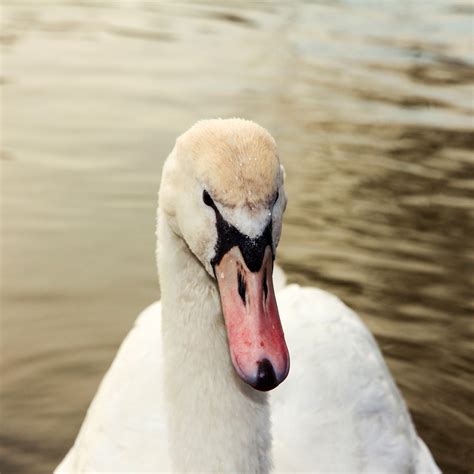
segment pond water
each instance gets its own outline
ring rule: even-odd
[[[49,473],[70,447],[98,384],[139,311],[159,297],[154,258],[155,205],[162,164],[178,135],[200,118],[242,116],[259,122],[275,136],[286,171],[289,201],[278,259],[292,281],[331,290],[356,310],[374,332],[414,418],[418,430],[445,472],[470,472],[474,469],[473,370],[474,199],[473,108],[473,4],[444,1],[416,2],[244,2],[72,1],[11,1],[3,1],[1,30],[2,66],[0,81],[3,113],[1,130],[2,206],[1,473]]]

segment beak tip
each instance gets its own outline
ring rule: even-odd
[[[269,360],[265,358],[259,363],[258,367],[257,376],[254,383],[250,385],[257,390],[262,391],[269,391],[277,387],[286,377],[287,373],[285,373],[283,377],[277,377],[273,366]]]

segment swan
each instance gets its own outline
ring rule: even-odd
[[[243,119],[215,119],[200,121],[179,137],[163,168],[157,219],[157,260],[162,299],[144,310],[123,342],[90,407],[73,446],[55,473],[128,472],[323,472],[440,473],[425,443],[419,438],[405,404],[385,364],[374,338],[358,317],[336,297],[320,289],[286,285],[284,276],[274,262],[287,200],[284,189],[284,171],[279,162],[275,141],[263,127]]]

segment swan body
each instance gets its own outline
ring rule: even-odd
[[[73,447],[55,473],[110,472],[329,472],[440,473],[426,445],[418,436],[404,402],[384,362],[375,340],[356,314],[334,296],[322,290],[285,284],[283,273],[275,266],[272,278],[267,275],[273,268],[271,253],[276,251],[286,199],[283,188],[283,173],[277,160],[273,142],[266,131],[250,122],[234,119],[201,122],[180,138],[164,169],[158,214],[158,261],[162,299],[142,312],[120,348],[93,401]],[[219,186],[233,175],[238,178],[230,193],[219,195]],[[213,201],[204,189],[204,202],[192,207],[204,184],[212,191]],[[222,168],[222,155],[240,156],[235,171],[233,162]],[[257,157],[248,174],[240,169],[243,158]],[[195,150],[206,159],[203,164],[189,163]],[[222,239],[218,222],[221,218],[224,231],[235,237]],[[283,383],[289,368],[286,344],[291,357],[291,373]],[[182,163],[194,170],[184,177]],[[267,164],[257,161],[267,152]],[[197,178],[198,184],[180,182]],[[279,332],[280,319],[285,334]],[[274,293],[278,308],[271,301]]]

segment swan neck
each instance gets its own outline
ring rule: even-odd
[[[169,446],[172,464],[175,471],[183,472],[198,471],[268,473],[271,465],[270,453],[271,443],[269,408],[267,394],[256,391],[241,381],[235,372],[230,359],[225,328],[216,284],[182,239],[171,230],[165,215],[158,211],[158,263],[162,302],[162,327],[165,392]]]

